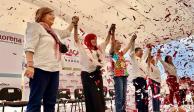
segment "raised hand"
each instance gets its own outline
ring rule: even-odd
[[[79,17],[77,16],[73,16],[72,19],[72,23],[75,25],[77,25],[79,20]]]
[[[109,34],[113,35],[115,33],[116,25],[117,24],[112,24],[109,30]]]
[[[155,46],[151,44],[147,44],[146,47],[150,49],[153,49],[151,48]]]
[[[135,33],[132,37],[132,40],[135,41],[137,37],[137,35]]]

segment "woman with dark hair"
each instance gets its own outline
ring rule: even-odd
[[[27,66],[25,73],[25,77],[26,75],[30,80],[29,84],[30,88],[30,92],[29,101],[27,107],[27,112],[40,112],[41,110],[41,102],[43,98],[43,102],[44,112],[54,112],[55,110],[55,105],[59,82],[59,73],[61,61],[61,53],[59,49],[60,45],[59,40],[60,36],[63,40],[63,38],[68,37],[73,28],[73,24],[77,22],[78,22],[79,18],[75,16],[72,20],[72,22],[66,30],[53,30],[51,26],[53,25],[55,17],[54,15],[54,11],[51,9],[47,7],[42,7],[36,11],[36,15],[35,20],[37,22],[27,24],[25,43],[25,52],[26,56]]]
[[[127,79],[129,75],[128,71],[127,70],[127,66],[126,61],[124,55],[130,50],[133,45],[135,40],[137,37],[137,35],[133,35],[130,41],[124,49],[121,49],[121,45],[120,41],[115,39],[115,29],[114,27],[113,33],[113,37],[111,39],[111,46],[110,53],[112,60],[112,62],[111,60],[113,72],[114,78],[113,76],[114,81],[115,97],[115,102],[116,112],[126,112],[126,102],[127,84]]]
[[[97,44],[97,36],[94,34],[87,34],[84,39],[83,44],[80,41],[78,37],[78,29],[76,24],[74,27],[74,37],[75,43],[80,53],[80,63],[82,67],[81,70],[81,77],[83,88],[85,98],[86,108],[86,112],[105,112],[105,101],[103,93],[103,84],[101,68],[103,65],[104,60],[105,56],[105,50],[109,42],[111,34],[110,30],[106,39],[102,44],[98,45]]]
[[[173,65],[172,58],[170,55],[167,55],[165,58],[164,62],[165,60],[165,62]]]
[[[157,54],[158,58],[162,64],[164,68],[167,75],[167,81],[166,79],[167,84],[169,87],[170,94],[169,95],[169,100],[172,105],[174,104],[173,101],[175,95],[177,102],[177,103],[180,108],[181,104],[181,103],[179,91],[179,85],[178,81],[179,81],[177,74],[176,68],[173,63],[172,57],[168,55],[165,57],[165,61],[164,62],[161,58],[160,51],[159,49]]]

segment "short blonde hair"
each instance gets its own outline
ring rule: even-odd
[[[39,8],[36,12],[35,19],[36,22],[41,22],[43,17],[47,14],[54,11],[55,10],[50,9],[52,8],[44,7]]]

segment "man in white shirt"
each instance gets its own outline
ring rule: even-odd
[[[146,60],[148,56],[148,50],[147,52],[148,48],[144,54],[143,51],[140,47],[138,47],[134,49],[134,47],[135,43],[133,43],[132,49],[133,49],[131,53],[130,53],[132,64],[132,74],[134,78],[133,80],[133,84],[135,87],[135,95],[136,107],[138,111],[139,112],[148,112],[148,99],[147,86],[146,79],[147,75],[146,66]]]

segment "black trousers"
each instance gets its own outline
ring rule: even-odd
[[[101,72],[100,70],[97,70],[95,71],[91,73],[90,73],[83,71],[81,73],[81,78],[84,92],[85,98],[86,108],[86,112],[105,112],[105,101],[103,93],[103,82]]]
[[[179,90],[181,102],[182,104],[186,104],[186,100],[185,102],[186,98],[186,93],[187,89],[181,89]]]
[[[151,84],[150,85],[152,92],[152,94],[153,96],[161,94],[160,93],[160,83],[154,80],[150,79],[148,80],[151,80]],[[153,98],[155,97],[152,98],[153,102],[153,112],[160,112],[160,105],[161,103],[159,97],[157,97]]]
[[[148,112],[148,95],[147,88],[147,84],[146,80],[142,77],[138,77],[135,79],[133,79],[133,84],[135,87],[135,95],[136,107],[138,110],[138,112]]]

